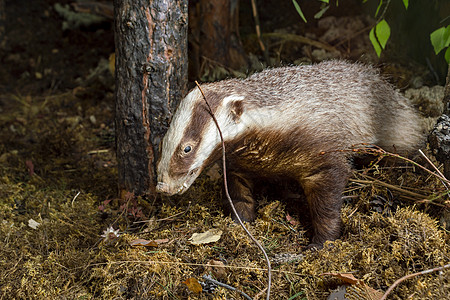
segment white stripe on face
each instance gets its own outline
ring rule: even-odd
[[[180,103],[175,113],[168,130],[163,140],[162,148],[161,159],[158,166],[158,174],[162,170],[169,170],[170,162],[171,158],[175,153],[177,151],[177,147],[180,143],[183,136],[186,128],[190,123],[195,106],[202,98],[201,94],[197,88],[189,93]]]
[[[234,101],[239,101],[244,99],[244,96],[238,95],[232,95],[224,98],[216,109],[215,116],[222,132],[224,140],[227,141],[239,136],[245,129],[251,125],[244,122],[235,122],[232,117],[231,112],[231,103]],[[202,167],[204,163],[209,157],[215,148],[219,146],[221,142],[219,132],[216,125],[211,117],[211,120],[208,124],[203,134],[201,145],[197,145],[199,149],[197,155],[192,165],[191,170]]]

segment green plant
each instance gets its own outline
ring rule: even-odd
[[[446,48],[445,54],[444,56],[447,63],[450,63],[450,25],[446,26],[448,27],[442,27],[436,30],[432,33],[430,35],[430,39],[434,49],[436,55]]]
[[[376,52],[379,58],[383,49],[384,50],[391,34],[391,30],[389,24],[384,18],[387,10],[392,0],[380,0],[374,15],[377,19],[376,24],[369,32],[369,38]],[[440,53],[442,50],[446,49],[445,54],[445,60],[450,64],[450,25],[446,27],[444,26],[436,30],[430,34],[430,39],[436,55]],[[329,0],[317,0],[322,2],[321,8],[318,13],[315,14],[314,18],[319,19],[328,9],[330,7]],[[296,0],[292,0],[295,8],[305,23],[307,21],[297,1]],[[402,0],[405,9],[407,10],[409,6],[409,0]],[[362,4],[368,2],[368,0],[362,0]],[[336,0],[336,6],[338,6],[338,0]]]

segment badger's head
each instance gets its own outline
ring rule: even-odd
[[[158,191],[171,195],[185,192],[199,175],[203,169],[220,157],[221,142],[219,133],[207,106],[199,89],[195,88],[181,101],[162,142],[161,156],[157,166]],[[243,96],[235,95],[222,96],[212,90],[208,91],[204,85],[203,90],[222,131],[225,141],[238,135],[244,128],[239,120],[243,112]]]

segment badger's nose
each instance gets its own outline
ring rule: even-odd
[[[158,182],[156,188],[157,192],[163,193],[167,193],[169,192],[169,188],[168,184],[167,184],[163,182]]]

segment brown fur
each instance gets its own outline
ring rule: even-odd
[[[351,167],[349,162],[341,152],[331,151],[329,141],[316,139],[299,129],[283,134],[275,133],[269,134],[262,132],[250,132],[246,135],[230,143],[227,143],[228,155],[227,159],[230,170],[229,175],[229,184],[230,194],[239,215],[244,221],[252,221],[255,217],[255,210],[256,204],[253,198],[253,188],[255,183],[262,179],[270,183],[270,179],[276,179],[282,182],[293,179],[300,185],[307,199],[314,230],[312,244],[319,247],[325,240],[334,240],[339,236],[341,223],[340,219],[341,197],[342,192],[345,187]],[[227,199],[224,204],[228,205]]]

